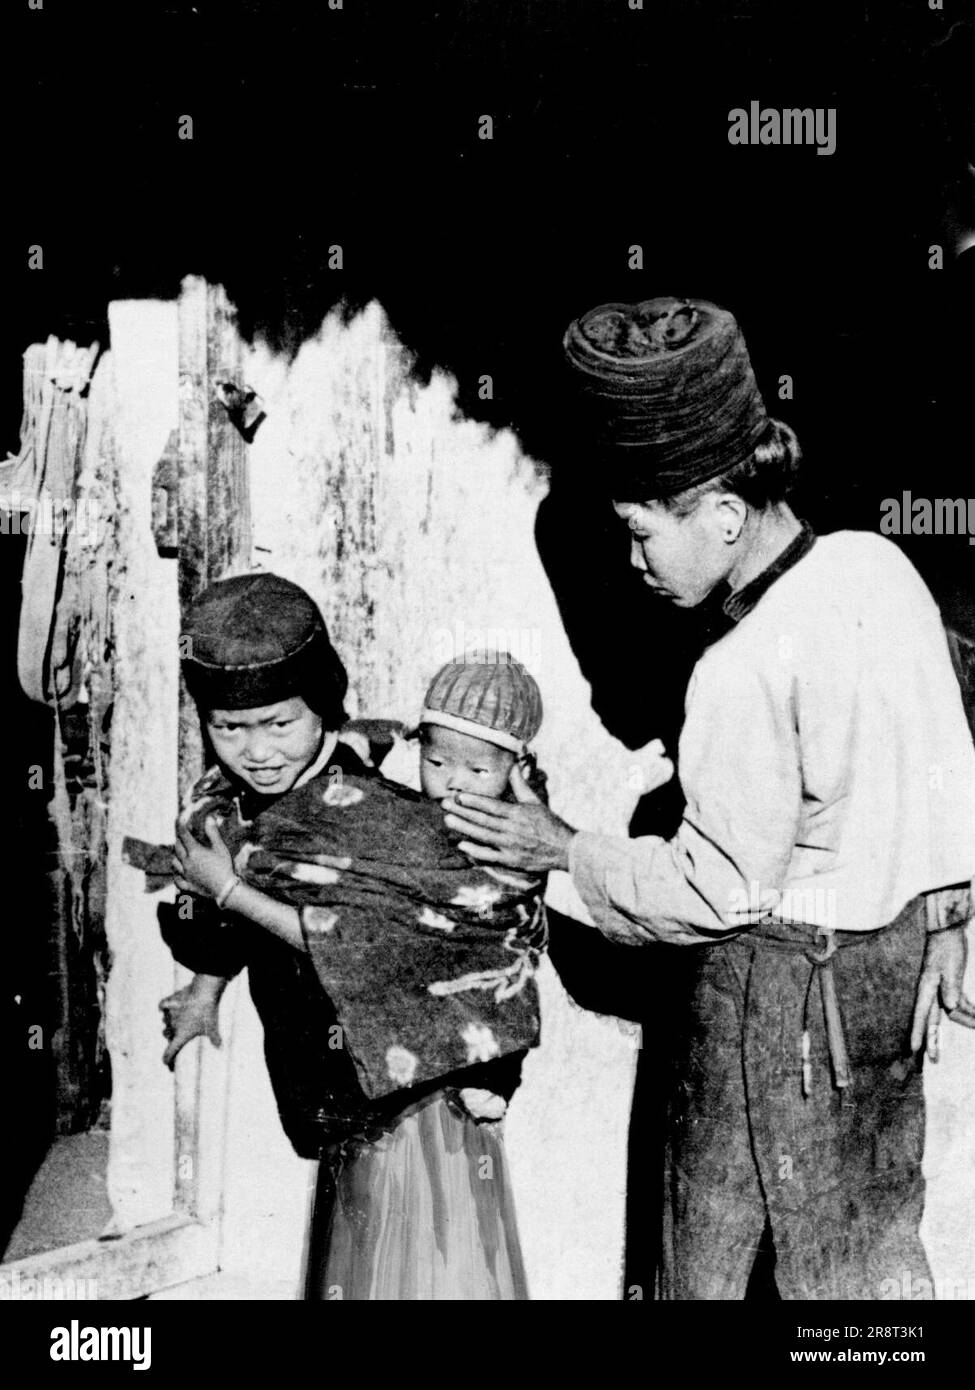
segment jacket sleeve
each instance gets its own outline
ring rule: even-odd
[[[206,974],[231,979],[246,965],[247,924],[238,919],[231,922],[222,915],[209,900],[183,894],[177,903],[160,903],[158,913],[162,937],[178,963],[197,974]],[[186,899],[191,904],[190,915],[186,915]]]
[[[701,944],[747,928],[776,908],[790,862],[802,809],[801,759],[797,715],[789,680],[779,671],[764,672],[757,664],[723,664],[718,680],[704,661],[691,680],[679,765],[688,807],[677,833],[669,842],[653,835],[630,840],[580,831],[569,845],[569,871],[598,928],[608,937],[631,945],[656,940],[680,945]]]

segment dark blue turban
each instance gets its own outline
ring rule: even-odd
[[[607,470],[610,481],[625,482],[629,489],[636,480],[647,497],[671,495],[716,477],[747,459],[770,427],[740,329],[731,313],[707,301],[664,297],[633,304],[610,303],[594,308],[570,324],[563,342],[580,406],[582,431],[594,463]]]

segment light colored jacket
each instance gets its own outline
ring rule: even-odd
[[[582,831],[571,842],[569,871],[597,926],[608,936],[632,942],[657,939],[688,944],[716,938],[770,916],[833,930],[871,931],[890,923],[915,895],[970,881],[975,873],[975,752],[937,605],[914,567],[891,541],[870,533],[840,532],[821,537],[697,663],[689,684],[678,766],[687,807],[676,837],[625,840]]]

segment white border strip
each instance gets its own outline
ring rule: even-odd
[[[526,751],[526,742],[504,732],[446,712],[424,708],[420,714],[419,724],[433,724],[475,737],[521,755]]]

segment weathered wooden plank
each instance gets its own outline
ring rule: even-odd
[[[112,1111],[108,1190],[117,1229],[127,1231],[163,1217],[172,1211],[174,1106],[171,1075],[162,1067],[158,1001],[174,987],[173,960],[160,938],[156,913],[158,899],[145,893],[141,877],[123,862],[119,848],[126,833],[157,841],[170,839],[177,807],[175,758],[178,699],[176,565],[157,554],[150,523],[153,469],[178,421],[178,316],[176,304],[150,300],[126,300],[108,305],[112,349],[100,408],[93,398],[90,431],[100,422],[100,449],[106,452],[103,514],[111,517],[111,561],[107,602],[111,611],[112,690],[100,693],[103,710],[112,695],[110,791],[107,814],[106,934],[112,962],[105,995],[106,1042],[112,1062]]]
[[[247,473],[246,444],[227,411],[220,389],[221,385],[243,385],[243,348],[236,326],[236,311],[232,309],[221,286],[210,286],[207,291],[207,360],[208,382],[207,419],[207,486],[206,581],[210,582],[246,568],[250,557],[250,518]]]
[[[180,410],[177,515],[179,594],[183,611],[210,582],[248,568],[250,561],[251,533],[246,444],[231,420],[218,390],[219,383],[242,380],[243,348],[236,327],[236,318],[222,287],[209,287],[200,277],[187,277],[183,283],[179,309],[180,333]],[[202,748],[196,712],[184,688],[181,692],[179,782],[181,796],[198,776],[202,765]]]
[[[177,532],[179,547],[178,571],[180,604],[183,611],[207,582],[207,486],[209,381],[207,343],[207,285],[198,277],[187,277],[183,282],[179,310],[179,447]],[[180,762],[185,761],[181,743]]]
[[[154,469],[152,500],[152,528],[157,550],[161,556],[172,557],[178,555],[178,512],[177,503],[179,460],[179,432],[176,428],[167,442],[166,448]]]
[[[187,277],[183,282],[179,308],[179,455],[176,526],[178,541],[178,589],[181,615],[207,583],[208,492],[207,488],[209,396],[207,325],[208,286],[200,277]],[[184,1049],[175,1067],[175,1164],[174,1205],[177,1212],[192,1216],[196,1213],[198,1196],[196,1155],[199,1141],[199,1109],[204,1061],[201,1045]],[[181,677],[180,682],[178,734],[178,789],[181,802],[202,770],[203,751],[197,710]]]
[[[211,1273],[217,1265],[217,1228],[176,1215],[142,1225],[116,1239],[93,1239],[5,1264],[0,1269],[0,1296],[15,1301],[91,1299],[97,1301],[128,1300]]]
[[[251,536],[246,444],[228,414],[218,389],[220,382],[241,382],[244,351],[237,331],[235,315],[222,287],[210,287],[200,277],[188,277],[183,283],[179,308],[180,408],[177,513],[179,596],[183,611],[209,583],[249,567]],[[207,1080],[207,1059],[203,1047],[193,1047],[182,1054],[176,1069],[176,1210],[191,1215],[201,1214],[201,1205],[213,1204],[199,1181],[200,1111]],[[182,797],[203,770],[203,743],[197,710],[181,680],[179,720],[179,790]]]

